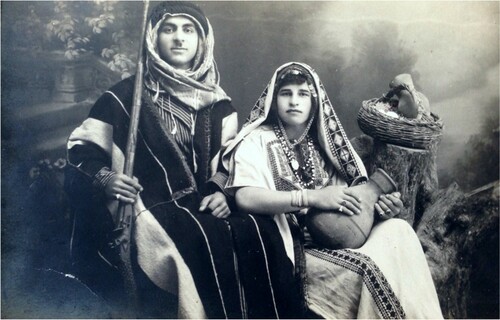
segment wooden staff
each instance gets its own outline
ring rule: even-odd
[[[119,247],[119,252],[120,262],[119,269],[122,275],[127,296],[130,300],[127,306],[134,311],[138,303],[137,296],[137,289],[132,269],[130,249],[131,239],[131,235],[134,219],[134,206],[120,201],[118,209],[118,217],[117,230],[121,230],[120,236],[115,240],[115,244]],[[143,51],[146,29],[149,1],[143,0],[144,4],[142,26],[142,30],[137,68],[134,87],[133,102],[125,155],[124,174],[132,178],[135,156],[137,140],[137,135],[141,105],[144,68]]]

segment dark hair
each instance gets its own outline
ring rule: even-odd
[[[275,86],[275,91],[277,92],[283,87],[290,84],[295,84],[299,85],[308,82],[308,84],[312,84],[307,77],[303,74],[302,73],[298,74],[290,73],[286,73],[280,78],[278,80]]]

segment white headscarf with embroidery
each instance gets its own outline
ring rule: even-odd
[[[316,120],[319,144],[335,168],[350,186],[355,181],[366,180],[367,172],[361,160],[353,148],[336,114],[332,104],[326,93],[325,89],[316,72],[309,66],[305,64],[296,62],[290,62],[279,67],[274,74],[270,82],[251,110],[250,114],[238,135],[226,150],[223,156],[223,163],[226,168],[229,168],[230,155],[242,139],[252,131],[264,123],[270,112],[273,102],[273,96],[276,95],[275,88],[279,76],[289,70],[300,70],[308,75],[313,81],[314,88],[317,93],[317,98]]]

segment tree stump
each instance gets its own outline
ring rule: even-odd
[[[438,295],[444,318],[499,318],[499,295],[498,279],[499,269],[499,182],[492,183],[467,194],[461,191],[457,184],[453,184],[446,189],[439,190],[436,166],[437,141],[426,150],[418,150],[382,143],[366,135],[353,138],[352,144],[370,173],[377,167],[384,169],[398,184],[407,211],[402,213],[400,217],[411,223],[416,231],[425,253]]]
[[[355,138],[352,142],[353,146],[356,150],[365,164],[369,174],[373,173],[376,168],[380,168],[387,172],[394,180],[397,183],[405,209],[398,217],[405,220],[414,227],[418,224],[424,211],[434,200],[434,195],[438,188],[438,182],[436,166],[436,156],[438,145],[437,141],[427,149],[414,149],[385,143],[365,135]]]
[[[439,189],[439,185],[437,169],[437,165],[436,161],[439,143],[441,141],[437,140],[430,144],[427,150],[428,152],[428,157],[426,160],[426,167],[424,170],[422,179],[419,185],[419,189],[417,193],[415,211],[415,220],[413,225],[416,229],[420,222],[423,215],[429,206],[433,204],[436,200],[436,196]]]
[[[380,168],[386,171],[394,180],[398,186],[398,190],[401,194],[401,199],[405,207],[398,217],[405,220],[413,226],[415,219],[415,211],[417,194],[429,159],[429,154],[426,150],[412,149],[384,143],[374,139],[374,145],[372,153],[372,157],[368,171],[372,173],[376,168]]]

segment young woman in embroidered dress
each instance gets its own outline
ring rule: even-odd
[[[339,211],[347,215],[360,215],[364,195],[350,185],[366,176],[366,170],[350,144],[321,83],[316,73],[307,65],[300,63],[288,63],[278,68],[266,89],[253,108],[246,123],[223,157],[224,164],[229,168],[230,174],[226,189],[234,194],[238,207],[245,212],[271,216],[277,225],[288,256],[302,280],[302,291],[305,307],[316,316],[333,318],[442,318],[434,285],[421,247],[415,233],[405,221],[391,218],[398,215],[403,206],[398,193],[383,195],[373,206],[380,216],[366,243],[359,249],[330,250],[319,247],[309,236],[304,220],[310,208]]]

